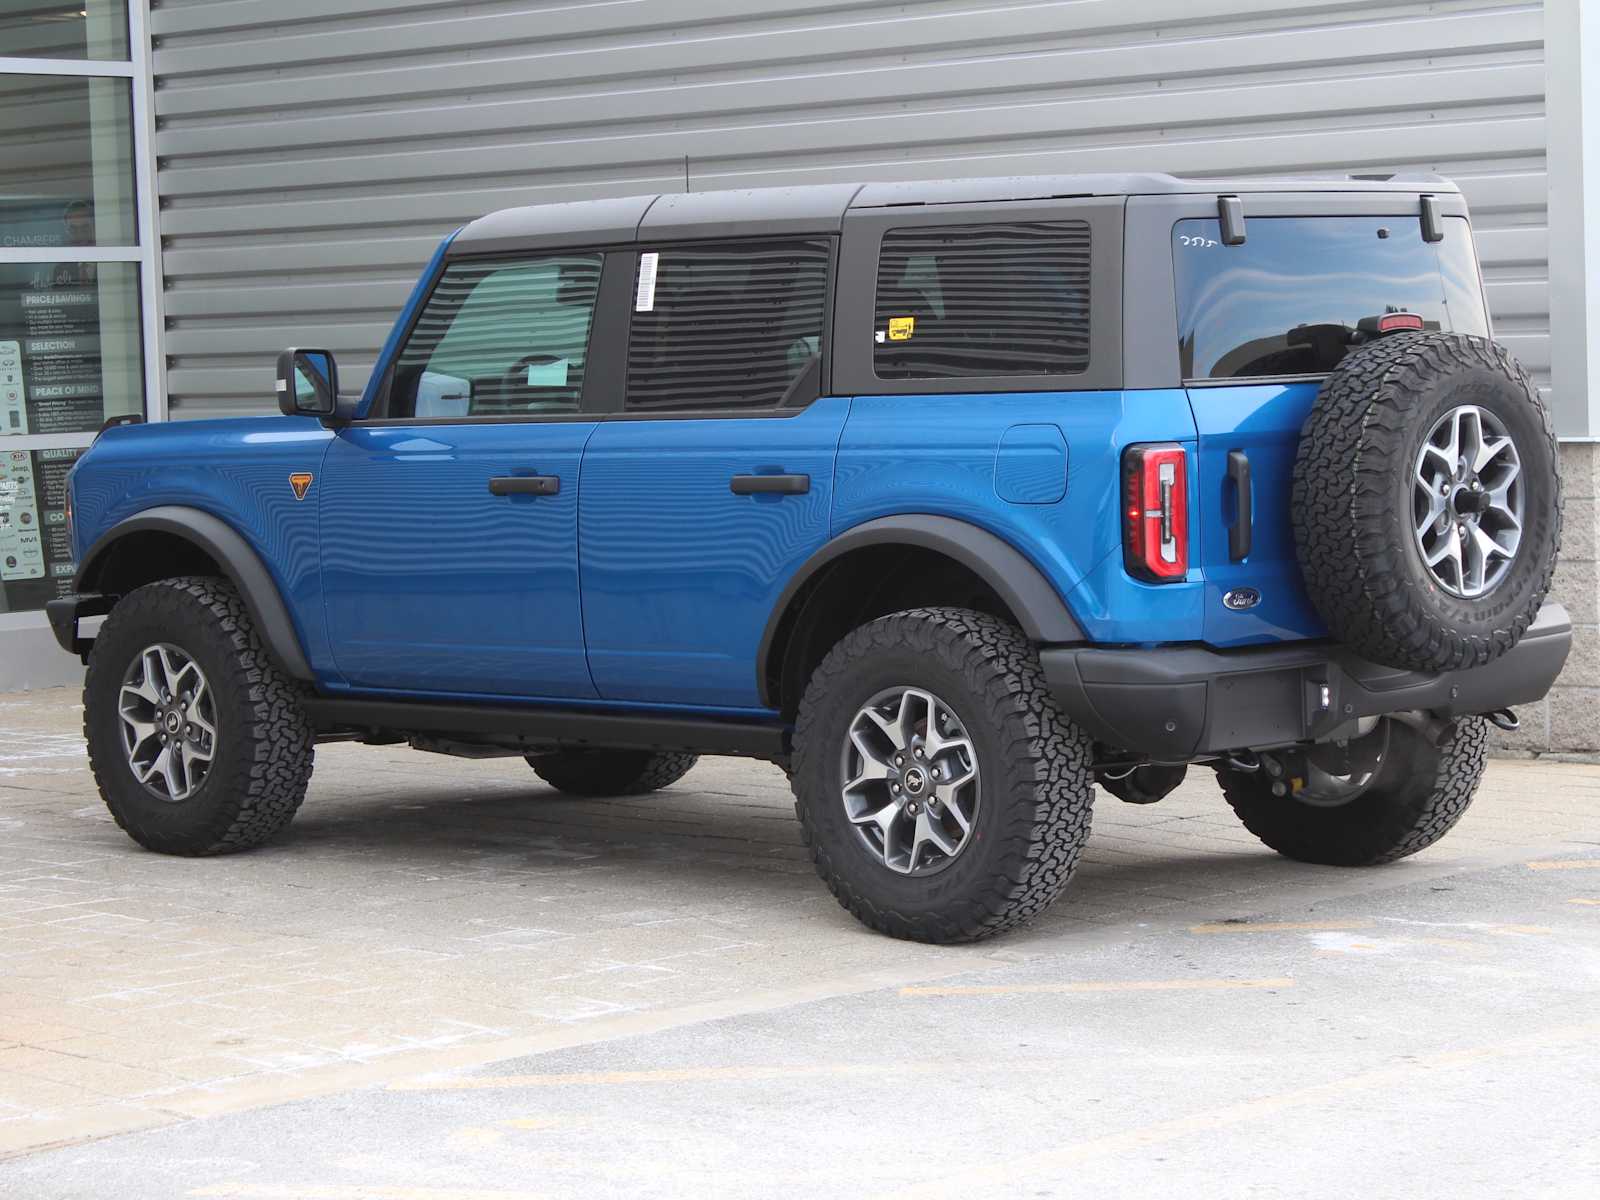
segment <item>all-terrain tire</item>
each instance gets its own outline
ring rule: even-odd
[[[1378,866],[1412,855],[1440,840],[1468,809],[1484,772],[1488,725],[1479,717],[1460,719],[1448,741],[1437,747],[1408,723],[1390,718],[1390,748],[1371,787],[1348,803],[1337,807],[1319,807],[1272,794],[1265,772],[1245,773],[1224,769],[1217,771],[1226,799],[1246,828],[1277,853],[1302,862],[1341,866]]]
[[[1391,335],[1350,353],[1326,379],[1301,432],[1293,480],[1292,517],[1298,557],[1310,598],[1334,637],[1373,661],[1406,669],[1439,672],[1489,663],[1513,647],[1536,616],[1550,586],[1560,542],[1561,502],[1555,442],[1547,410],[1522,368],[1505,349],[1483,338],[1450,332]],[[1440,417],[1465,404],[1487,410],[1505,427],[1521,460],[1522,540],[1501,579],[1480,596],[1453,595],[1427,568],[1416,530],[1414,479],[1424,440]]]
[[[573,749],[542,755],[528,756],[527,761],[539,777],[560,791],[571,795],[596,798],[639,795],[657,791],[678,781],[696,764],[699,756],[690,753],[611,749]]]
[[[302,707],[300,688],[277,668],[234,587],[225,580],[209,577],[182,577],[151,583],[134,590],[116,604],[92,644],[84,690],[84,728],[91,770],[106,804],[117,824],[144,848],[173,855],[206,856],[249,849],[268,841],[287,825],[303,802],[313,766],[314,733]],[[175,801],[157,796],[136,778],[125,743],[119,707],[125,673],[147,646],[176,645],[201,668],[212,694],[216,725],[215,756],[199,787],[186,799]]]
[[[831,650],[812,676],[798,712],[792,785],[803,836],[819,875],[843,907],[869,927],[892,936],[931,943],[971,942],[1014,928],[1040,914],[1069,883],[1090,830],[1093,789],[1091,740],[1063,714],[1047,687],[1036,651],[1019,629],[990,615],[956,608],[923,608],[888,615],[852,631]],[[868,849],[851,824],[841,796],[841,759],[854,715],[876,695],[900,687],[927,689],[954,710],[973,745],[982,789],[970,838],[944,869],[929,875],[898,875]]]

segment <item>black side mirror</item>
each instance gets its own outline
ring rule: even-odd
[[[337,410],[338,391],[336,362],[331,352],[325,350],[289,348],[278,356],[275,387],[281,412],[288,415],[334,416]]]

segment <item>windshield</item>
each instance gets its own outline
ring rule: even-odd
[[[1249,217],[1244,245],[1224,246],[1217,219],[1188,219],[1174,224],[1173,249],[1182,372],[1185,379],[1217,379],[1326,374],[1346,354],[1359,321],[1397,310],[1419,314],[1426,328],[1488,336],[1488,326],[1468,222],[1462,218],[1446,218],[1442,243],[1425,243],[1417,215],[1382,217]]]

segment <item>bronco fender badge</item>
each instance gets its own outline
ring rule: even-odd
[[[1250,609],[1259,604],[1262,598],[1259,590],[1252,587],[1242,587],[1229,590],[1222,596],[1222,604],[1228,609],[1234,611],[1242,611]]]
[[[298,502],[304,499],[314,478],[311,473],[303,472],[298,472],[289,474],[289,481],[295,497]]]

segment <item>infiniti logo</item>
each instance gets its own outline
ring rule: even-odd
[[[1225,607],[1233,611],[1244,611],[1254,607],[1262,600],[1260,591],[1252,587],[1234,588],[1223,595],[1222,602]]]

